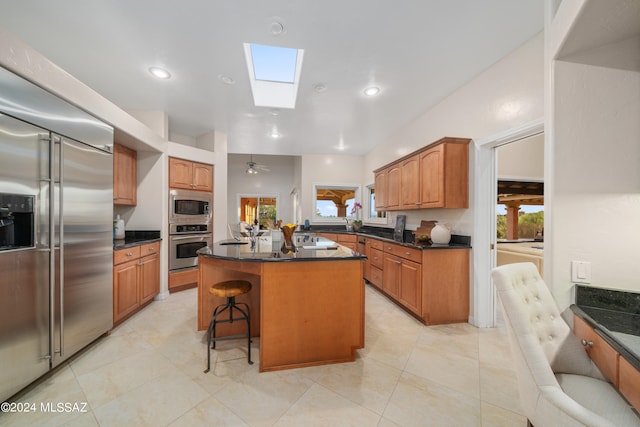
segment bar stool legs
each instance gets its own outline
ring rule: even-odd
[[[247,337],[248,353],[248,363],[253,364],[251,357],[251,343],[250,312],[249,307],[246,303],[236,302],[235,297],[237,295],[248,292],[248,289],[243,292],[233,287],[233,285],[237,285],[239,281],[229,281],[214,285],[210,290],[210,293],[220,296],[224,293],[227,299],[226,304],[219,305],[214,310],[207,331],[207,369],[203,372],[207,374],[210,370],[211,349],[215,349],[216,343],[218,341],[241,338]],[[247,321],[247,333],[221,337],[216,337],[216,325],[219,323],[230,323],[243,320]],[[229,312],[229,317],[224,319],[219,319],[220,315],[228,310]],[[240,313],[239,317],[234,317],[234,310]],[[247,282],[243,282],[248,284],[249,290],[251,285]]]

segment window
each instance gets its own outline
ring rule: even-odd
[[[362,215],[361,211],[353,212],[355,202],[359,200],[360,190],[359,186],[352,186],[348,185],[342,186],[316,184],[314,187],[314,221],[336,221],[346,219],[362,219]]]
[[[373,184],[369,184],[371,185],[366,186],[366,200],[364,208],[364,212],[366,212],[363,218],[365,222],[385,224],[387,223],[386,212],[384,211],[376,211],[375,206],[375,188]]]
[[[253,224],[256,219],[261,229],[271,229],[277,218],[277,207],[278,197],[275,195],[239,195],[239,221]]]

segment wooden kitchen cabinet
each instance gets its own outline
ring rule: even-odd
[[[574,315],[574,335],[580,340],[587,344],[585,348],[590,357],[606,377],[618,388],[618,365],[619,355],[616,350],[612,347],[599,335],[594,330],[594,329],[578,316]]]
[[[213,166],[206,164],[171,157],[169,160],[169,184],[170,188],[185,189],[210,192],[213,191]]]
[[[377,210],[395,210],[400,208],[401,198],[400,192],[401,190],[401,173],[400,164],[392,164],[386,168],[375,172],[374,180],[375,194],[375,206]]]
[[[357,252],[357,235],[353,234],[339,233],[330,233],[320,232],[315,234],[324,237],[343,246],[347,247]]]
[[[137,201],[137,152],[119,144],[114,144],[113,163],[113,203],[117,205],[136,205]]]
[[[640,372],[623,357],[619,355],[619,382],[618,386],[620,391],[623,395],[633,406],[638,411],[640,411]]]
[[[416,209],[421,208],[421,196],[420,192],[421,188],[420,183],[420,155],[415,155],[405,160],[401,164],[401,187],[402,191],[401,206],[402,209]]]
[[[469,276],[470,248],[421,249],[374,238],[367,238],[366,243],[368,268],[365,264],[366,278],[369,283],[381,291],[393,301],[427,325],[468,322],[470,302]]]
[[[387,202],[387,170],[383,169],[376,172],[374,177],[375,199],[375,209],[378,211],[386,210]]]
[[[397,299],[404,307],[418,316],[422,315],[421,307],[422,301],[421,291],[422,267],[420,263],[411,260],[404,254],[411,254],[415,251],[420,255],[419,250],[413,250],[400,245],[390,244],[384,244],[383,267],[383,290],[393,297]]]
[[[375,171],[374,185],[376,194],[376,210],[400,210],[434,208],[468,208],[468,147],[470,139],[446,137]]]
[[[422,208],[468,208],[468,139],[452,138],[444,138],[443,140],[420,154],[420,203]]]
[[[159,241],[147,244],[114,251],[113,284],[113,321],[114,325],[133,314],[150,301],[159,293],[160,270]]]
[[[573,332],[576,337],[583,342],[586,350],[590,357],[600,370],[613,384],[619,391],[636,410],[640,410],[640,373],[624,356],[620,354],[595,331],[585,320],[574,314],[574,327]]]

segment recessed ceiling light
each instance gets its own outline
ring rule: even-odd
[[[218,76],[219,80],[225,84],[230,85],[231,85],[235,84],[235,80],[231,77],[224,75],[222,75],[222,74]]]
[[[379,87],[371,86],[373,87],[369,87],[364,90],[364,94],[368,96],[373,96],[377,95],[380,91],[380,89]]]
[[[321,83],[318,83],[314,85],[314,88],[315,92],[320,93],[325,92],[327,88],[325,84]]]
[[[171,75],[167,70],[157,67],[149,67],[149,72],[156,77],[162,79],[168,79],[172,76]]]

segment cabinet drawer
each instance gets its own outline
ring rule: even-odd
[[[418,263],[422,263],[422,251],[418,249],[410,248],[404,246],[386,243],[384,246],[384,252],[390,254],[413,261]]]
[[[376,267],[380,269],[383,268],[383,251],[375,249],[371,249],[370,252],[370,259],[371,265]]]
[[[147,244],[141,246],[140,249],[140,256],[143,257],[156,254],[159,253],[160,249],[160,242],[155,242]]]
[[[383,247],[384,243],[382,241],[374,239],[368,239],[368,243],[369,241],[370,243],[371,248],[376,249],[382,251],[384,246]]]
[[[592,327],[579,317],[574,314],[574,334],[577,338],[591,344],[586,347],[589,356],[607,378],[617,387],[618,385],[618,353],[599,335],[594,331]]]
[[[343,242],[353,243],[357,243],[357,235],[353,234],[337,234],[338,242],[342,243]]]
[[[114,260],[113,264],[116,265],[129,261],[140,258],[141,250],[140,246],[131,247],[114,251],[113,261]]]

